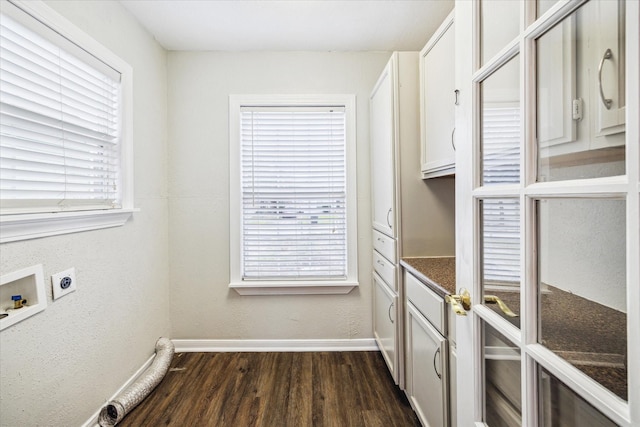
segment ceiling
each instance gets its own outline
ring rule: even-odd
[[[119,0],[157,40],[167,50],[247,51],[375,51],[420,50],[442,21],[453,8],[454,0],[180,0]]]

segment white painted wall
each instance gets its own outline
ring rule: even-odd
[[[169,105],[169,156],[171,288],[171,313],[174,338],[191,339],[353,339],[372,337],[371,308],[371,214],[369,177],[368,96],[379,74],[390,57],[390,53],[215,53],[171,52],[168,57]],[[358,235],[360,288],[347,295],[333,296],[241,296],[229,288],[229,197],[228,96],[232,94],[271,94],[318,93],[357,94]]]
[[[49,305],[45,311],[0,332],[0,426],[77,426],[85,422],[152,355],[157,337],[170,335],[168,275],[168,236],[166,98],[166,53],[116,1],[57,1],[47,2],[50,6],[130,63],[134,69],[135,206],[141,209],[124,227],[4,244],[0,246],[0,272],[4,274],[39,263],[44,265],[45,277],[72,266],[76,268],[78,291],[52,303],[50,285],[48,289]]]

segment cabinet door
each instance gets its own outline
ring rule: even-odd
[[[409,354],[410,398],[423,426],[434,427],[447,426],[448,420],[447,400],[448,390],[447,351],[447,341],[420,313],[409,301],[407,307],[408,316],[407,333],[407,353]]]
[[[395,330],[397,296],[384,282],[378,275],[374,273],[373,278],[375,292],[374,293],[374,314],[373,318],[374,322],[374,337],[393,377],[397,381],[395,372],[396,362],[396,328]]]
[[[597,9],[596,14],[599,18],[598,23],[598,35],[591,65],[595,76],[597,71],[596,87],[593,88],[595,93],[599,95],[595,103],[597,109],[596,126],[596,136],[612,135],[624,131],[626,104],[624,95],[625,91],[624,78],[620,78],[625,66],[625,48],[622,35],[624,30],[624,10],[625,6],[622,0],[616,1],[601,1],[596,3]],[[601,142],[602,147],[607,145]]]
[[[395,216],[394,208],[395,204],[395,172],[394,163],[395,159],[394,138],[394,59],[392,58],[379,79],[372,92],[370,101],[371,181],[372,190],[373,228],[391,237],[396,237]]]
[[[421,116],[422,160],[423,177],[439,176],[455,172],[455,131],[454,127],[455,87],[454,74],[455,76],[454,57],[455,42],[453,16],[451,14],[421,52],[421,102],[422,112]]]

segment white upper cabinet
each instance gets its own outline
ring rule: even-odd
[[[421,165],[423,178],[428,178],[455,174],[455,106],[457,95],[454,78],[455,74],[455,64],[454,60],[455,40],[453,16],[453,11],[445,20],[420,53],[421,136]]]

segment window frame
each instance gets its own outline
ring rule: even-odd
[[[1,0],[7,2],[33,17],[33,27],[45,25],[117,71],[121,74],[121,104],[120,169],[120,192],[122,204],[119,208],[61,212],[37,212],[0,215],[0,243],[4,243],[105,228],[120,226],[124,225],[134,212],[133,181],[133,124],[132,120],[133,106],[133,68],[127,63],[93,38],[41,1],[9,0]]]
[[[356,122],[356,95],[337,94],[337,95],[326,94],[324,95],[229,95],[229,178],[230,192],[229,196],[230,248],[230,282],[229,287],[241,295],[332,294],[346,294],[358,286],[357,241]],[[345,106],[346,178],[347,195],[346,199],[347,213],[347,278],[339,280],[259,280],[243,281],[241,275],[241,252],[242,248],[241,209],[242,200],[241,183],[241,169],[240,112],[242,106],[262,107],[295,106],[324,106],[322,105]]]

